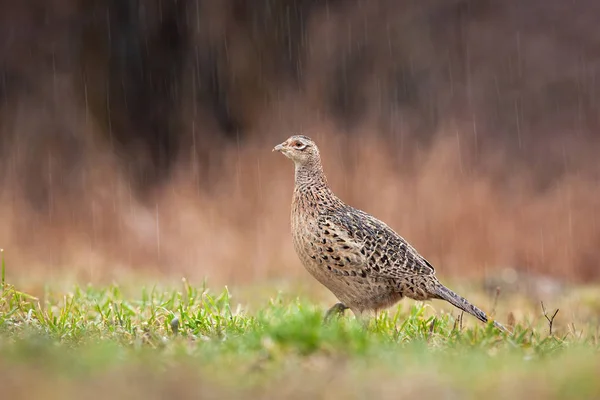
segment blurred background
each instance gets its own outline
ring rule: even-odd
[[[295,256],[288,230],[294,171],[291,162],[270,149],[296,132],[308,135],[319,143],[330,184],[341,199],[382,219],[413,244],[446,278],[490,278],[508,271],[546,277],[563,282],[588,282],[600,278],[600,24],[600,2],[593,0],[253,0],[82,0],[0,1],[0,241],[12,276],[52,276],[66,272],[88,281],[112,279],[124,271],[211,280],[229,284],[281,279],[310,279]]]

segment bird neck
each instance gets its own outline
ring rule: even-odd
[[[319,188],[328,188],[327,181],[322,166],[319,162],[308,162],[310,163],[299,165],[301,164],[296,164],[295,169],[295,183],[296,189]]]

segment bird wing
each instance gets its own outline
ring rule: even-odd
[[[336,241],[324,244],[326,252],[330,249],[337,254],[343,254],[342,259],[348,266],[362,270],[366,269],[369,275],[385,279],[402,279],[410,276],[425,275],[435,275],[435,268],[423,257],[404,239],[383,222],[362,211],[349,207],[334,214],[324,215],[319,218],[319,224],[329,233],[334,233]]]
[[[336,215],[320,215],[317,220],[318,230],[318,236],[314,246],[316,254],[323,259],[318,262],[324,262],[332,268],[342,270],[354,270],[357,274],[364,275],[366,268],[366,258],[362,243],[357,241],[353,231]]]

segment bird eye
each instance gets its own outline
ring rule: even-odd
[[[306,146],[307,145],[301,142],[298,141],[293,143],[293,147],[300,150],[304,149]]]

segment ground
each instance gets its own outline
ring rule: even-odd
[[[125,398],[129,399],[188,398],[325,398],[330,399],[381,398],[386,399],[409,398],[600,398],[600,336],[599,331],[600,297],[596,288],[579,288],[546,304],[549,319],[560,308],[551,329],[538,303],[515,296],[490,299],[472,291],[473,298],[492,307],[498,318],[512,327],[510,336],[467,316],[461,319],[457,311],[441,302],[422,303],[405,301],[381,314],[365,328],[349,314],[324,326],[321,319],[329,303],[287,286],[277,285],[226,289],[187,283],[147,285],[139,280],[120,285],[88,286],[49,284],[30,296],[21,287],[4,282],[0,299],[0,389],[3,398]]]

